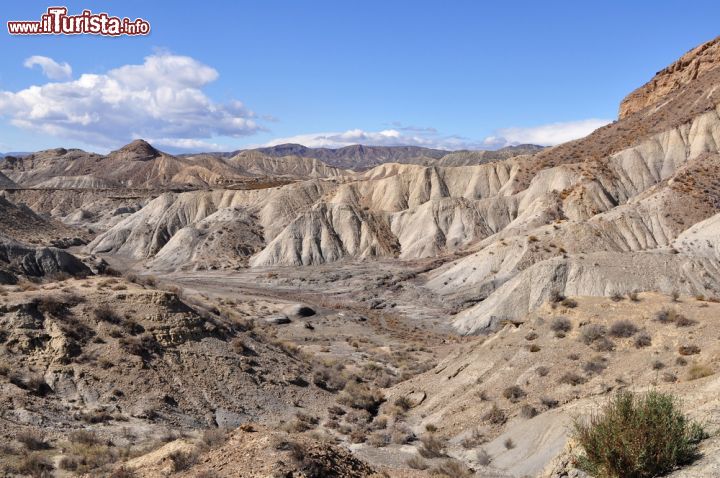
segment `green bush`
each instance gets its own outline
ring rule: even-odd
[[[613,397],[600,413],[593,414],[588,420],[575,419],[574,428],[574,437],[585,452],[578,459],[579,467],[593,476],[619,478],[641,478],[659,476],[679,466],[690,462],[696,457],[698,442],[706,436],[701,426],[689,420],[681,411],[677,399],[672,395],[654,391],[638,395],[623,390]]]

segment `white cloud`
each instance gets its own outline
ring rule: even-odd
[[[613,120],[597,119],[582,120],[566,122],[561,122],[525,128],[517,127],[498,129],[493,135],[486,137],[483,141],[484,147],[493,148],[522,144],[533,144],[545,146],[552,146],[586,136],[596,129],[610,123]]]
[[[24,61],[24,66],[27,68],[32,68],[35,66],[39,66],[42,70],[43,74],[50,79],[55,80],[63,80],[71,78],[72,74],[72,68],[67,62],[59,63],[48,57],[36,55],[28,58]]]
[[[174,138],[148,138],[147,141],[153,145],[160,147],[165,147],[182,150],[207,152],[212,151],[226,151],[231,148],[219,144],[201,140],[185,138],[178,139]]]
[[[32,86],[19,91],[0,91],[0,115],[7,117],[16,126],[104,148],[113,148],[137,138],[162,138],[177,145],[210,144],[201,142],[217,136],[239,137],[252,134],[262,129],[255,121],[255,114],[238,101],[219,103],[213,101],[201,89],[219,77],[216,70],[189,57],[161,53],[146,57],[143,64],[122,66],[102,74],[82,74],[76,81],[52,82],[39,86]]]
[[[458,136],[441,136],[432,128],[401,128],[396,129],[387,129],[379,131],[367,131],[359,129],[355,129],[339,132],[312,133],[274,139],[263,146],[273,146],[288,143],[295,143],[310,147],[318,147],[337,148],[357,144],[380,146],[418,146],[448,150],[465,149],[477,149],[480,145]]]

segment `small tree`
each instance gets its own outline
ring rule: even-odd
[[[601,412],[593,414],[588,420],[575,419],[573,435],[585,452],[578,459],[579,467],[594,476],[617,478],[647,478],[661,475],[693,460],[696,456],[698,443],[705,436],[701,425],[689,420],[681,411],[677,399],[672,395],[653,391],[638,395],[622,390],[613,397]]]

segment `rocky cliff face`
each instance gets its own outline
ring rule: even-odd
[[[619,114],[619,118],[622,119],[660,101],[670,93],[679,89],[700,77],[707,72],[720,66],[720,37],[693,49],[669,66],[658,72],[652,80],[631,93],[621,102]]]

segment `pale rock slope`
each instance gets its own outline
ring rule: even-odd
[[[278,157],[265,155],[253,150],[241,151],[241,152],[229,159],[230,163],[234,164],[243,174],[250,176],[265,176],[299,178],[326,178],[342,176],[352,174],[353,171],[332,167],[316,159],[298,156],[284,156]]]

